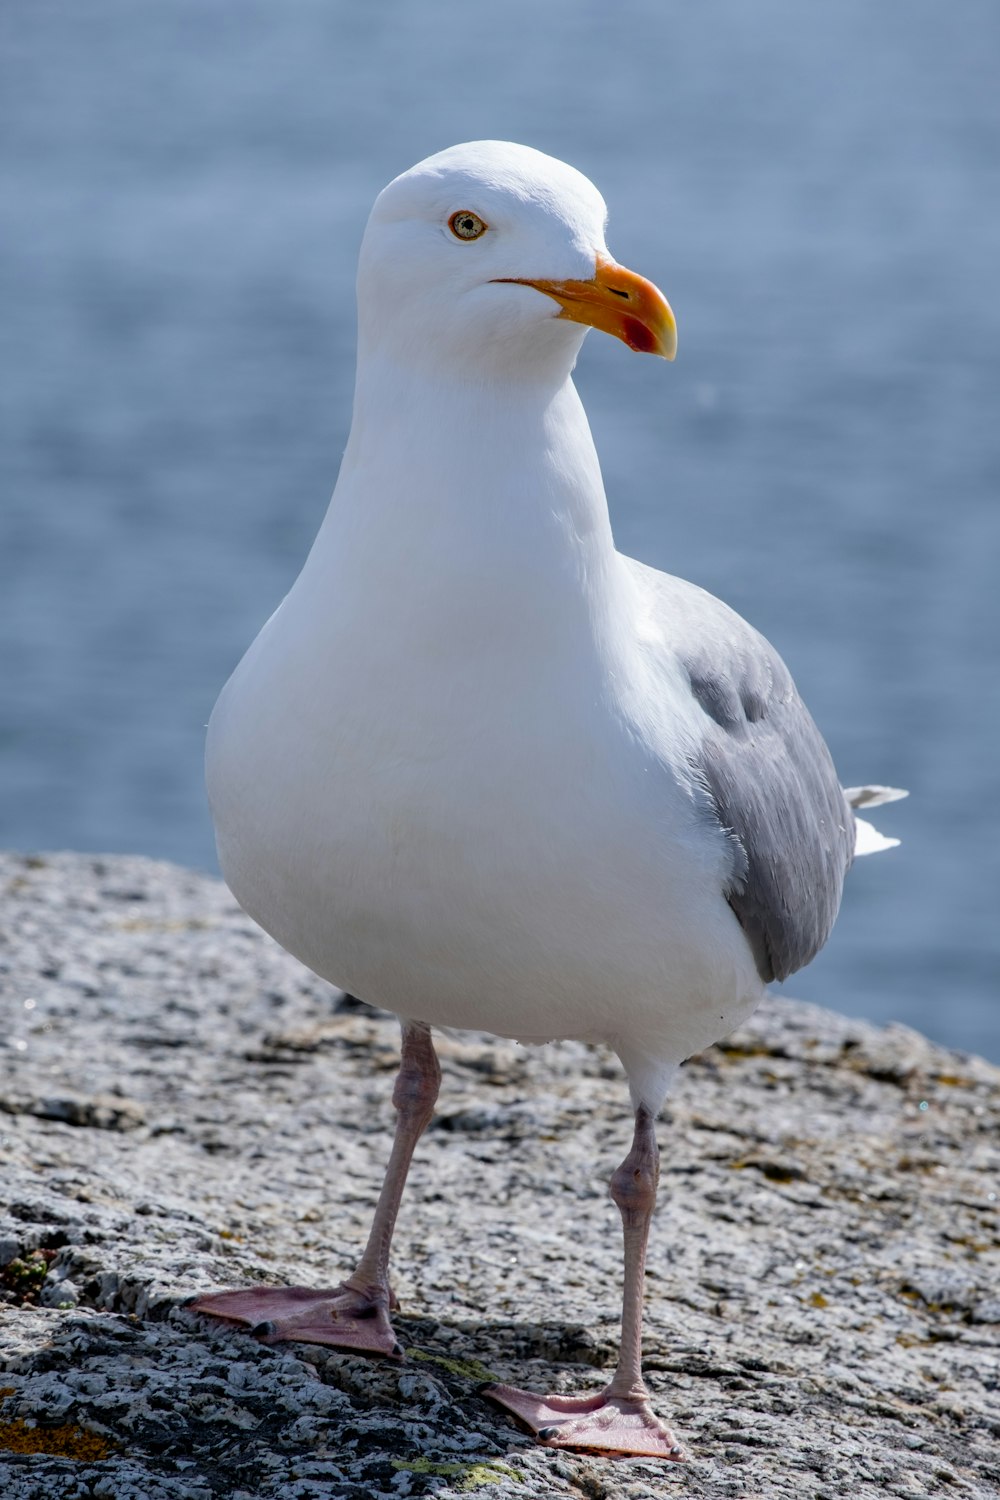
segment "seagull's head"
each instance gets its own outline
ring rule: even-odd
[[[592,183],[575,168],[533,149],[505,142],[477,142],[456,146],[424,160],[391,182],[376,199],[365,234],[359,263],[358,292],[361,347],[377,345],[397,359],[426,371],[436,365],[467,381],[503,372],[566,372],[572,367],[586,330],[593,326],[619,337],[632,349],[674,359],[676,327],[668,302],[652,283],[614,262],[605,242],[606,204]]]

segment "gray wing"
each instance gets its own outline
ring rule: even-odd
[[[703,731],[695,768],[707,789],[719,824],[730,832],[736,848],[733,875],[726,896],[745,932],[763,981],[783,979],[808,963],[826,942],[840,904],[844,878],[853,858],[855,825],[825,742],[798,694],[786,665],[771,645],[731,609],[698,587],[629,561],[645,591],[654,594],[654,608],[665,624],[666,639],[681,663],[703,714]]]

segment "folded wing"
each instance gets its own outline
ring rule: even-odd
[[[724,893],[743,928],[763,980],[783,979],[808,963],[824,945],[839,909],[844,879],[855,853],[873,852],[897,842],[884,838],[852,811],[906,794],[883,788],[842,789],[825,742],[797,692],[788,669],[774,648],[733,610],[696,586],[628,561],[662,629],[665,648],[676,655],[700,710],[698,742],[693,754],[694,768],[708,795],[711,813],[730,835],[733,849],[732,876]]]

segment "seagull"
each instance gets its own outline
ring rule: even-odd
[[[700,588],[617,553],[592,433],[571,376],[587,330],[601,328],[635,351],[675,358],[674,313],[656,285],[616,263],[605,246],[606,206],[594,185],[573,167],[520,144],[476,141],[435,154],[393,180],[376,199],[362,242],[358,274],[358,358],[352,426],[329,510],[297,581],[226,683],[208,726],[207,783],[223,873],[238,902],[267,932],[318,975],[401,1018],[401,1064],[393,1095],[397,1127],[368,1242],[353,1273],[336,1288],[258,1286],[197,1296],[194,1310],[248,1326],[264,1341],[303,1340],[398,1358],[388,1254],[408,1168],[440,1089],[432,1027],[475,1029],[534,1045],[568,1037],[610,1046],[622,1061],[635,1114],[632,1146],[609,1182],[625,1236],[620,1358],[610,1382],[595,1395],[543,1394],[498,1384],[485,1392],[550,1446],[681,1459],[681,1444],[652,1408],[641,1370],[642,1279],[659,1172],[655,1121],[681,1063],[749,1018],[768,984],[807,965],[829,937],[852,856],[892,845],[854,811],[904,794],[878,785],[843,791],[827,749],[776,650],[735,612]]]

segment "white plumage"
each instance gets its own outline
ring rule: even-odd
[[[826,938],[855,842],[854,820],[821,741],[774,650],[716,599],[616,553],[597,455],[570,375],[588,324],[612,330],[635,347],[672,355],[673,317],[655,289],[611,262],[604,240],[605,204],[575,170],[520,146],[480,142],[434,156],[388,186],[375,205],[360,254],[358,381],[351,434],[330,509],[300,577],[228,682],[209,725],[208,783],[224,875],[246,911],[318,974],[417,1025],[477,1028],[534,1043],[566,1036],[610,1043],[624,1062],[637,1111],[636,1180],[654,1178],[651,1123],[678,1063],[747,1018],[767,979],[800,966]],[[642,1394],[636,1368],[617,1376],[597,1411],[565,1417],[499,1396],[550,1441],[620,1448],[637,1420],[643,1451],[677,1453]],[[858,818],[857,852],[891,844]],[[848,795],[861,806],[885,799],[869,787]],[[633,1257],[629,1297],[642,1282]]]

